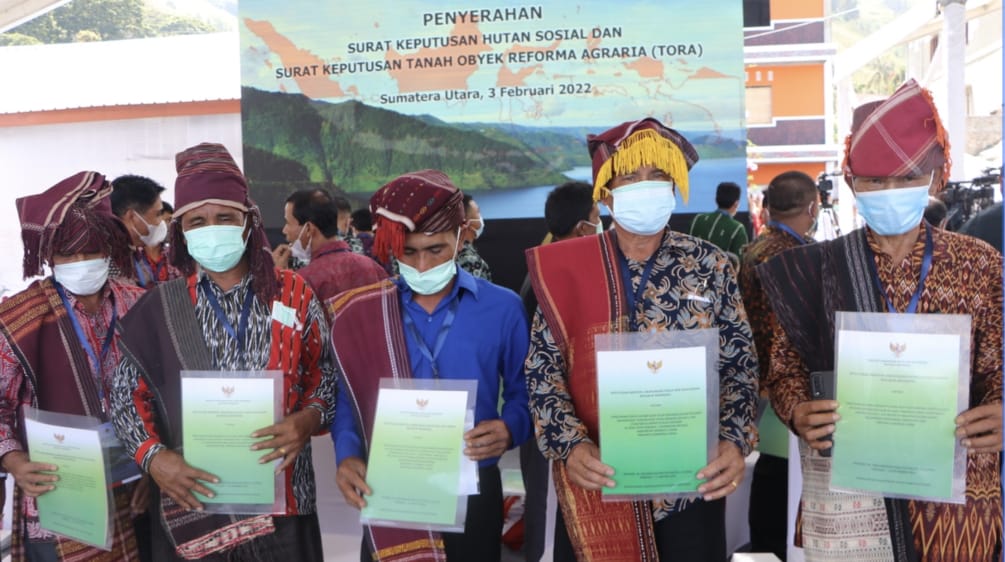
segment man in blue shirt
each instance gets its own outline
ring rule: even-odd
[[[372,428],[373,413],[380,376],[478,380],[474,428],[464,435],[464,454],[479,462],[480,494],[469,497],[464,533],[444,533],[441,540],[431,533],[372,527],[366,528],[362,560],[376,560],[405,550],[428,554],[444,549],[448,561],[499,560],[502,523],[502,495],[498,459],[505,451],[529,439],[531,428],[523,364],[528,347],[528,325],[517,294],[470,275],[456,266],[458,232],[464,221],[462,194],[441,171],[425,170],[400,176],[374,193],[370,207],[378,223],[373,252],[384,263],[393,252],[399,263],[400,275],[396,282],[387,282],[347,292],[330,302],[333,319],[332,338],[339,364],[346,379],[340,391],[332,431],[338,467],[336,481],[348,504],[362,509],[371,490],[366,481],[366,448]]]

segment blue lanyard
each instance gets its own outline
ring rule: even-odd
[[[922,292],[923,292],[926,280],[932,268],[933,256],[933,242],[931,230],[929,226],[925,223],[925,246],[921,269],[918,286],[913,294],[908,307],[905,313],[916,313]],[[868,262],[873,278],[874,283],[884,297],[889,312],[894,313],[900,312],[894,306],[893,302],[889,297],[879,276],[877,267],[875,261],[875,255],[870,246],[866,243],[866,252],[868,256]]]
[[[96,354],[79,322],[62,286],[58,283],[54,283],[55,287],[68,314],[71,323],[80,344],[88,356],[93,368],[93,375],[97,377],[99,398],[104,410],[104,387],[103,364],[112,344],[117,317],[117,312],[114,301],[114,296],[110,296],[112,307],[112,317],[102,347],[100,357]]]
[[[636,307],[642,300],[647,284],[652,272],[659,252],[659,248],[656,249],[647,261],[645,266],[638,286],[634,292],[631,290],[631,281],[632,277],[627,258],[618,247],[618,254],[619,262],[628,308],[628,315],[629,321],[632,331],[637,331],[636,314]]]
[[[437,359],[442,349],[449,331],[455,318],[459,306],[460,296],[459,294],[451,302],[447,310],[446,315],[441,325],[435,342],[434,349],[430,351],[422,335],[415,324],[414,320],[408,310],[403,310],[404,321],[407,328],[413,337],[419,350],[426,359],[430,362],[432,369],[434,378],[439,380],[440,374]]]
[[[164,266],[163,257],[156,267],[152,264],[143,250],[141,257],[134,260],[135,265],[138,277],[138,283],[141,288],[147,288],[146,276],[145,272],[149,272],[151,284],[156,285],[159,281],[159,274]]]
[[[243,353],[245,345],[245,339],[247,332],[252,301],[254,300],[254,293],[249,286],[247,291],[240,315],[238,327],[236,331],[227,318],[225,313],[210,286],[208,278],[204,278],[200,281],[200,285],[214,313],[226,332],[237,341],[239,351]]]
[[[793,238],[798,241],[801,246],[808,243],[806,239],[789,226],[777,221],[772,220],[767,223],[767,226],[780,230],[791,236]]]

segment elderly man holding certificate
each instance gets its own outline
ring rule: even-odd
[[[244,177],[223,145],[204,143],[177,154],[176,208],[171,229],[171,260],[187,277],[160,284],[145,296],[122,322],[125,357],[116,371],[112,400],[116,431],[133,457],[158,485],[153,506],[158,514],[152,533],[157,560],[273,560],[283,556],[291,560],[322,560],[310,437],[327,429],[333,409],[336,389],[324,312],[309,286],[296,273],[274,270],[259,212],[249,197]],[[222,502],[228,514],[212,514],[210,507]]]
[[[921,220],[929,198],[944,186],[949,170],[947,137],[929,93],[911,79],[886,100],[859,107],[855,112],[843,170],[867,226],[830,242],[793,249],[757,268],[781,328],[775,339],[766,384],[776,412],[800,437],[803,484],[800,532],[796,538],[810,561],[866,560],[981,561],[996,559],[1002,538],[1002,512],[999,456],[1002,446],[1002,257],[980,240],[935,228]],[[836,380],[836,400],[827,395],[828,380]]]
[[[555,560],[717,560],[725,558],[725,497],[736,489],[744,473],[745,459],[756,439],[753,427],[757,369],[752,337],[729,256],[710,243],[668,229],[678,190],[687,199],[689,171],[699,156],[683,135],[651,118],[626,123],[587,139],[593,161],[594,197],[613,211],[614,230],[528,250],[529,273],[539,304],[531,332],[531,348],[525,365],[539,448],[553,463],[560,510],[556,525]],[[604,502],[619,496],[632,497],[634,501]]]

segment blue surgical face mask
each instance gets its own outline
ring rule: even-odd
[[[881,190],[877,191],[856,193],[856,202],[859,213],[871,229],[879,235],[888,236],[903,234],[918,226],[921,221],[929,200],[929,185]]]
[[[228,271],[237,265],[244,253],[247,242],[244,236],[245,226],[211,225],[190,230],[184,232],[189,254],[206,270],[217,273]]]
[[[646,180],[612,189],[613,203],[612,215],[619,225],[630,233],[645,236],[657,234],[665,229],[676,205],[673,182]]]

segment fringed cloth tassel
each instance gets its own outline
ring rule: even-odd
[[[680,192],[684,202],[687,202],[689,193],[688,168],[684,155],[678,146],[652,129],[644,129],[634,133],[622,142],[615,153],[599,168],[595,182],[593,196],[595,201],[602,199],[608,183],[615,176],[631,173],[645,165],[653,166],[669,174]]]

